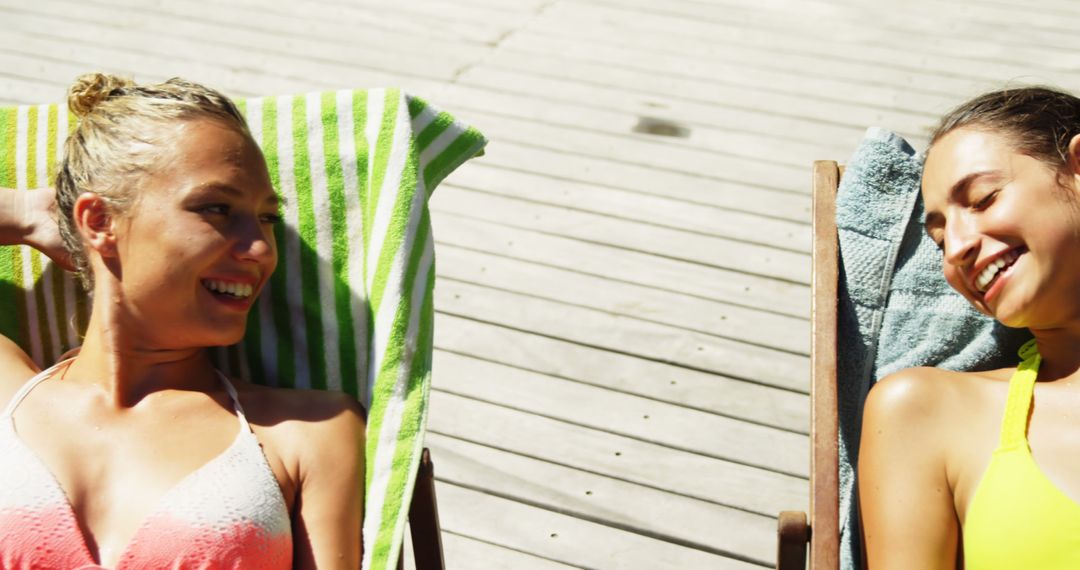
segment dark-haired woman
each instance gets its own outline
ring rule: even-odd
[[[221,569],[358,568],[360,564],[364,426],[360,406],[345,395],[266,388],[231,380],[213,368],[206,348],[233,344],[243,337],[249,309],[277,263],[273,230],[279,206],[262,156],[237,109],[221,93],[178,79],[155,85],[136,85],[116,77],[94,74],[80,78],[70,90],[69,105],[80,121],[67,141],[54,193],[0,191],[0,244],[25,243],[73,266],[92,295],[92,314],[79,354],[42,371],[9,339],[0,337],[0,569],[173,568]]]
[[[926,231],[943,249],[945,278],[978,309],[1008,326],[1029,328],[1035,339],[1021,350],[1022,363],[1016,368],[964,374],[932,368],[909,369],[890,376],[874,387],[866,404],[859,461],[860,507],[870,570],[964,568],[969,570],[1017,568],[1048,569],[1080,568],[1080,420],[1080,99],[1054,90],[1025,87],[987,94],[967,103],[946,116],[932,138],[921,186],[926,209]]]

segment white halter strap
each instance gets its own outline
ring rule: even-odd
[[[0,415],[0,418],[10,418],[18,406],[33,388],[47,378],[62,365],[66,364],[73,359],[69,358],[58,363],[47,369],[42,371],[26,382],[22,386],[11,399],[8,404]]]
[[[11,399],[0,415],[0,419],[10,419],[17,407],[36,386],[49,377],[61,366],[73,360],[69,358],[54,365],[47,369],[42,371],[23,384]],[[224,374],[217,370],[217,374],[230,398],[242,429],[248,432],[253,433],[242,407],[238,394],[235,388]]]

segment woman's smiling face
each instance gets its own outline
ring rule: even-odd
[[[116,266],[119,270],[117,289],[124,311],[135,322],[148,324],[147,339],[154,346],[169,349],[233,344],[243,338],[248,310],[278,262],[272,225],[278,220],[278,204],[262,154],[249,137],[220,122],[206,119],[183,122],[169,129],[170,146],[156,170],[141,177],[136,198],[129,211],[116,220]]]
[[[927,157],[921,186],[926,209],[926,231],[944,251],[944,274],[949,283],[978,309],[1011,327],[1053,328],[1080,317],[1080,304],[1075,291],[1080,291],[1080,219],[1077,215],[1077,204],[1075,176],[1060,176],[1054,167],[1017,151],[1005,135],[963,126],[937,139]]]

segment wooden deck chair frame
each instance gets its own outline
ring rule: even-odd
[[[440,524],[435,493],[433,466],[429,450],[426,446],[423,450],[408,515],[414,562],[417,570],[445,570],[445,563],[443,555]],[[404,551],[398,558],[397,569],[404,570]]]
[[[786,511],[779,514],[777,570],[805,570],[809,544],[809,569],[814,570],[835,570],[839,568],[839,471],[838,454],[839,440],[837,378],[837,340],[839,256],[839,245],[836,222],[836,195],[842,169],[835,161],[816,161],[813,166],[812,221],[813,242],[812,251],[812,293],[811,316],[812,335],[811,356],[811,417],[810,436],[811,448],[809,517],[802,511]]]

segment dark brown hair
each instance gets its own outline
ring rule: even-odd
[[[958,128],[967,127],[1002,133],[1007,136],[1019,152],[1042,161],[1062,174],[1069,165],[1068,149],[1071,139],[1080,132],[1080,99],[1068,93],[1047,87],[1034,86],[1000,90],[981,95],[957,107],[944,116],[931,138],[931,146],[948,133]]]

